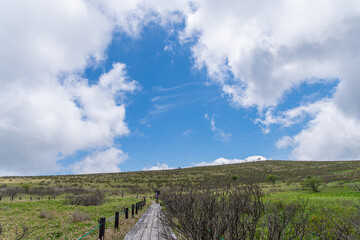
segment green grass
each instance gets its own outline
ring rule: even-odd
[[[118,211],[122,212],[122,207],[128,207],[139,201],[139,199],[133,198],[108,198],[105,204],[98,206],[80,206],[68,205],[62,200],[23,201],[17,201],[13,202],[9,201],[0,203],[0,212],[1,210],[0,220],[3,228],[3,232],[0,237],[2,239],[15,239],[16,234],[21,232],[21,227],[24,223],[30,229],[35,231],[26,239],[54,239],[58,238],[63,239],[77,239],[98,225],[98,219],[101,217],[105,217],[109,219],[114,216],[115,212]],[[72,214],[75,212],[79,212],[84,213],[90,216],[90,219],[82,222],[72,222]],[[40,212],[45,211],[50,214],[50,218],[40,218]],[[121,215],[120,230],[125,223],[124,215]],[[94,231],[87,239],[93,239],[98,233],[98,231]],[[106,225],[112,228],[114,224],[113,220]]]

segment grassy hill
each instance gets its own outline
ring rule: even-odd
[[[214,166],[198,167],[179,169],[155,171],[147,171],[97,174],[75,175],[45,176],[21,177],[0,177],[0,184],[6,184],[9,186],[16,186],[26,184],[30,187],[53,187],[62,188],[66,187],[83,188],[120,189],[124,189],[131,193],[143,193],[152,191],[155,187],[170,187],[190,184],[195,185],[200,185],[209,184],[214,182],[240,184],[245,182],[262,183],[266,182],[265,178],[269,174],[274,174],[279,176],[279,181],[285,183],[297,183],[303,180],[307,175],[316,176],[322,179],[326,183],[334,182],[353,183],[360,181],[360,161],[287,161],[270,160],[264,161]]]

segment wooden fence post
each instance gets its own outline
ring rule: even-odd
[[[126,208],[125,211],[125,219],[128,219],[128,208]]]
[[[99,238],[100,240],[104,240],[105,230],[105,220],[107,219],[103,218],[100,218],[99,223],[101,224],[99,228]]]
[[[119,212],[116,212],[115,215],[115,229],[119,229]]]
[[[132,217],[134,217],[134,203],[132,206]]]
[[[136,203],[136,209],[135,214],[138,214],[138,203]]]

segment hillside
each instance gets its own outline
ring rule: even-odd
[[[143,193],[148,192],[157,187],[170,187],[190,184],[195,185],[203,185],[215,183],[230,183],[240,184],[246,182],[262,183],[266,182],[265,177],[271,173],[279,176],[280,182],[294,183],[300,181],[309,175],[319,177],[326,183],[337,181],[342,181],[346,183],[356,182],[360,180],[360,161],[287,161],[269,160],[264,161],[225,165],[187,168],[181,169],[150,171],[111,173],[97,174],[75,175],[36,176],[30,177],[0,177],[0,184],[6,184],[9,186],[26,184],[30,187],[47,187],[66,188],[70,187],[79,188],[123,189],[132,193]]]

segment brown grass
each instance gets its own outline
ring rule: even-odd
[[[88,214],[82,212],[78,212],[77,210],[77,212],[73,212],[72,215],[71,220],[69,220],[73,223],[78,222],[88,221],[91,220],[91,216]]]

